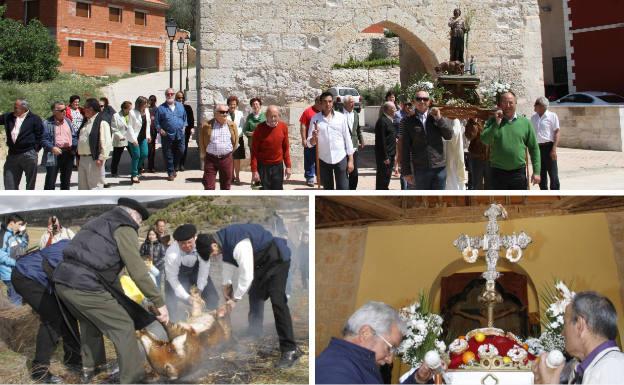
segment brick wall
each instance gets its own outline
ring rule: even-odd
[[[166,39],[164,10],[119,2],[96,0],[91,3],[91,18],[76,16],[76,0],[58,0],[59,10],[57,34],[57,41],[61,49],[60,58],[62,63],[61,71],[70,72],[78,72],[91,75],[114,74],[131,72],[131,45],[154,47],[159,50],[157,64],[159,70],[164,69],[164,50]],[[68,56],[68,43],[69,39],[84,40],[84,55],[80,57]],[[109,3],[122,7],[122,23],[109,21]],[[109,55],[108,59],[95,57],[95,42],[105,42],[109,44]],[[147,11],[147,26],[135,25],[135,10]]]

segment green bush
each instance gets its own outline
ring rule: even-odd
[[[0,79],[28,82],[39,82],[54,79],[58,74],[59,61],[58,56],[60,49],[46,28],[37,20],[32,20],[25,26],[21,23],[12,19],[3,18],[6,7],[2,6],[0,10]]]
[[[366,68],[387,67],[392,66],[392,67],[401,65],[399,59],[387,58],[383,59],[379,59],[359,61],[351,58],[346,63],[340,64],[334,64],[333,67],[335,69],[347,69]]]

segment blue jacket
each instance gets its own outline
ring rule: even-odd
[[[12,270],[16,263],[16,259],[11,256],[11,245],[25,249],[27,248],[29,240],[28,234],[18,235],[14,235],[13,230],[7,229],[4,235],[4,237],[0,251],[0,280],[7,281],[11,279]]]
[[[47,273],[44,271],[42,263],[45,259],[54,270],[63,259],[63,251],[70,241],[71,240],[61,240],[43,249],[32,252],[23,256],[17,260],[15,267],[16,270],[25,277],[37,282],[47,289],[51,292],[53,291],[49,282]]]
[[[51,117],[44,121],[43,122],[43,129],[42,146],[45,150],[49,152],[54,147],[55,141],[55,130],[54,117]],[[78,142],[78,130],[74,129],[69,119],[65,117],[66,122],[70,128],[72,133],[72,149],[76,149]]]
[[[383,382],[380,371],[375,359],[375,353],[372,351],[354,344],[342,339],[332,338],[328,346],[316,359],[316,369],[315,371],[317,384],[382,384]]]
[[[156,110],[154,122],[157,130],[164,129],[167,133],[168,138],[172,140],[183,139],[185,134],[185,128],[187,125],[187,115],[183,104],[179,102],[175,102],[174,112],[170,109],[166,102],[159,106]]]

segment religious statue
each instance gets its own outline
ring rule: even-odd
[[[468,28],[465,24],[464,20],[461,16],[461,10],[458,8],[454,10],[454,15],[449,21],[448,25],[450,28],[450,61],[458,61],[464,63],[464,46],[465,42],[464,38],[466,33],[468,32]]]

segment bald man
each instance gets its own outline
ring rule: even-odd
[[[233,158],[232,153],[237,147],[239,143],[238,129],[236,123],[227,119],[229,112],[228,106],[224,104],[216,104],[214,112],[214,118],[209,121],[204,123],[201,129],[199,137],[199,146],[200,156],[203,162],[204,168],[203,182],[205,190],[215,190],[217,172],[219,175],[220,190],[230,190],[233,176]]]
[[[286,123],[280,120],[280,111],[277,106],[272,105],[267,108],[266,115],[266,121],[258,125],[254,131],[252,139],[251,160],[252,177],[253,181],[260,181],[263,190],[283,190],[283,184],[284,178],[289,179],[291,175],[291,163],[289,150],[288,127]]]

